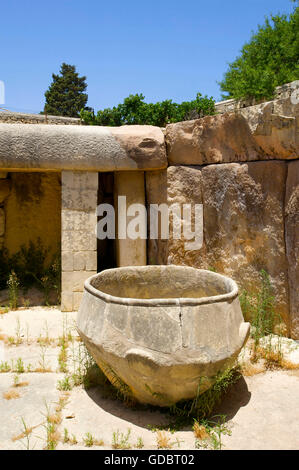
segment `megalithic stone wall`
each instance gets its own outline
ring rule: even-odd
[[[190,251],[186,250],[184,236],[180,239],[172,239],[170,226],[170,238],[166,241],[148,240],[148,254],[149,264],[166,264],[185,265],[212,270],[229,276],[237,282],[240,288],[253,292],[260,287],[260,272],[263,268],[269,273],[276,301],[276,311],[281,317],[285,333],[289,332],[290,323],[289,318],[290,304],[289,300],[288,267],[285,249],[285,239],[284,204],[287,173],[287,163],[283,161],[270,161],[266,162],[232,163],[209,165],[202,167],[171,166],[163,172],[147,172],[147,203],[155,203],[157,195],[164,198],[160,202],[165,202],[169,205],[174,203],[185,204],[203,204],[203,229],[204,241],[201,249]],[[293,273],[291,295],[295,297],[296,281],[294,260],[295,240],[295,226],[291,219],[294,215],[295,206],[289,217],[289,270]],[[295,299],[293,299],[294,321],[295,323]],[[162,185],[166,189],[162,194],[159,189]]]
[[[71,311],[79,308],[85,280],[89,277],[97,272],[97,260],[96,215],[98,184],[98,172],[84,172],[62,171],[62,241],[62,283],[61,306],[62,311]]]
[[[185,247],[184,240],[157,240],[153,239],[143,240],[116,240],[117,264],[180,264],[213,269],[230,276],[244,289],[251,290],[258,288],[260,269],[268,271],[275,294],[277,310],[281,315],[290,335],[299,340],[299,238],[299,80],[285,85],[278,90],[274,100],[250,106],[246,103],[223,103],[217,106],[217,112],[233,111],[184,122],[169,124],[163,130],[153,126],[127,126],[115,127],[60,125],[60,120],[46,118],[47,122],[58,125],[37,124],[46,121],[44,117],[23,119],[0,115],[0,179],[0,225],[0,248],[8,225],[3,209],[7,205],[5,200],[9,187],[5,172],[25,171],[62,172],[62,310],[74,310],[78,308],[85,279],[97,271],[97,241],[95,231],[98,182],[98,172],[115,172],[115,195],[127,196],[127,206],[133,203],[148,204],[203,204],[203,247],[192,251]],[[144,192],[144,176],[146,181],[146,196]]]

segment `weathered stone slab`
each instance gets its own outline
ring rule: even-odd
[[[225,273],[237,281],[239,286],[251,291],[256,290],[260,284],[259,272],[263,269],[269,273],[276,301],[276,310],[288,326],[289,313],[287,271],[284,235],[284,196],[286,176],[286,163],[273,162],[254,162],[246,164],[238,164],[216,165],[205,167],[202,171],[204,207],[204,227],[206,250],[206,263],[217,271]]]
[[[132,205],[137,205],[141,208],[145,206],[145,181],[143,172],[115,172],[115,180],[114,194],[116,213],[115,217],[117,229],[116,238],[116,248],[117,266],[131,266],[146,265],[147,261],[146,246],[146,215],[140,214],[141,225],[136,227],[136,231],[142,233],[142,227],[145,228],[145,237],[143,238],[136,232],[136,238],[132,238],[128,232],[130,224],[139,214],[137,212],[132,215],[127,213],[128,208]],[[123,211],[118,203],[118,197],[126,197]]]
[[[290,304],[290,312],[291,334],[294,339],[299,339],[299,160],[288,163],[288,172],[286,186],[285,213],[285,228],[286,250],[288,265],[289,288]]]
[[[152,126],[123,126],[119,128],[112,128],[97,126],[88,126],[64,125],[46,126],[42,124],[7,124],[0,123],[0,169],[12,169],[66,170],[103,171],[130,170],[140,170],[165,168],[167,164],[164,141],[164,136],[160,128]]]
[[[191,204],[191,222],[194,224],[195,204],[202,204],[202,187],[201,172],[198,168],[194,168],[179,166],[171,166],[162,172],[146,172],[146,179],[148,214],[150,217],[150,204],[167,204],[169,208],[177,203],[182,210],[184,204]],[[187,241],[184,236],[183,226],[181,226],[181,236],[178,240],[173,238],[173,230],[174,220],[173,211],[169,212],[169,239],[161,239],[161,232],[158,233],[159,239],[150,239],[150,224],[148,224],[148,264],[181,264],[180,260],[184,259],[186,264],[193,265],[193,251],[186,250],[185,245]],[[191,228],[194,230],[195,226]]]
[[[240,110],[240,114],[244,117],[248,123],[253,138],[261,150],[260,155],[264,154],[267,158],[286,159],[293,159],[299,157],[299,134],[298,129],[299,123],[298,119],[299,107],[299,103],[296,105],[291,103],[290,99],[288,99],[268,102],[246,108]]]
[[[166,125],[166,139],[168,159],[170,164],[196,165],[232,162],[240,162],[273,159],[294,159],[299,157],[299,103],[293,102],[290,97],[243,108],[235,112],[226,113],[221,115],[207,116],[200,119]]]
[[[149,244],[149,255],[153,263],[187,265],[207,269],[213,269],[234,279],[240,287],[252,292],[260,287],[260,271],[263,269],[269,273],[276,300],[276,310],[282,317],[286,325],[289,320],[288,282],[288,271],[285,250],[284,225],[284,199],[286,179],[287,163],[282,161],[235,163],[210,165],[200,168],[177,167],[173,166],[167,169],[167,203],[203,203],[204,242],[202,248],[194,250],[186,250],[184,238],[176,240],[171,237],[162,249],[158,242],[156,252]],[[147,185],[148,191],[147,200],[153,200],[159,185]]]
[[[209,163],[215,163],[258,160],[260,149],[251,135],[250,130],[245,118],[235,113],[228,113],[223,115],[216,115],[190,121],[186,121],[167,125],[166,130],[166,139],[168,158],[169,164],[175,164],[198,165]]]
[[[161,171],[145,172],[146,191],[147,211],[147,231],[148,235],[147,244],[147,260],[149,265],[162,264],[167,264],[167,253],[168,239],[164,240],[160,237],[156,239],[150,239],[150,204],[167,204],[167,174],[168,170],[163,170]]]

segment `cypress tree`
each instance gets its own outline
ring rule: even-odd
[[[46,103],[45,101],[44,113],[52,115],[72,117],[79,117],[80,110],[85,108],[88,98],[88,94],[84,93],[87,87],[85,76],[79,77],[75,66],[63,63],[60,69],[60,75],[52,74],[53,81],[45,93]]]

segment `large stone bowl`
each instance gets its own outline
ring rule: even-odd
[[[249,334],[249,323],[245,323],[240,308],[237,285],[232,279],[210,271],[196,269],[191,267],[171,265],[167,266],[147,266],[125,267],[106,270],[89,278],[85,283],[84,293],[78,314],[77,324],[79,333],[92,356],[111,382],[123,392],[140,402],[161,406],[168,406],[182,400],[193,399],[198,393],[202,393],[214,383],[217,375],[233,365]]]

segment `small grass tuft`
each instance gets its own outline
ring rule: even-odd
[[[130,449],[133,447],[132,446],[129,441],[131,431],[130,427],[125,435],[125,433],[121,433],[118,429],[116,432],[113,432],[112,447],[114,449]]]
[[[11,389],[6,392],[3,393],[3,398],[7,400],[15,399],[20,398],[20,394],[17,390],[13,389]]]
[[[156,432],[156,436],[157,448],[160,449],[171,449],[173,445],[172,441],[171,443],[171,438],[167,433],[167,432],[163,430],[159,430]]]

